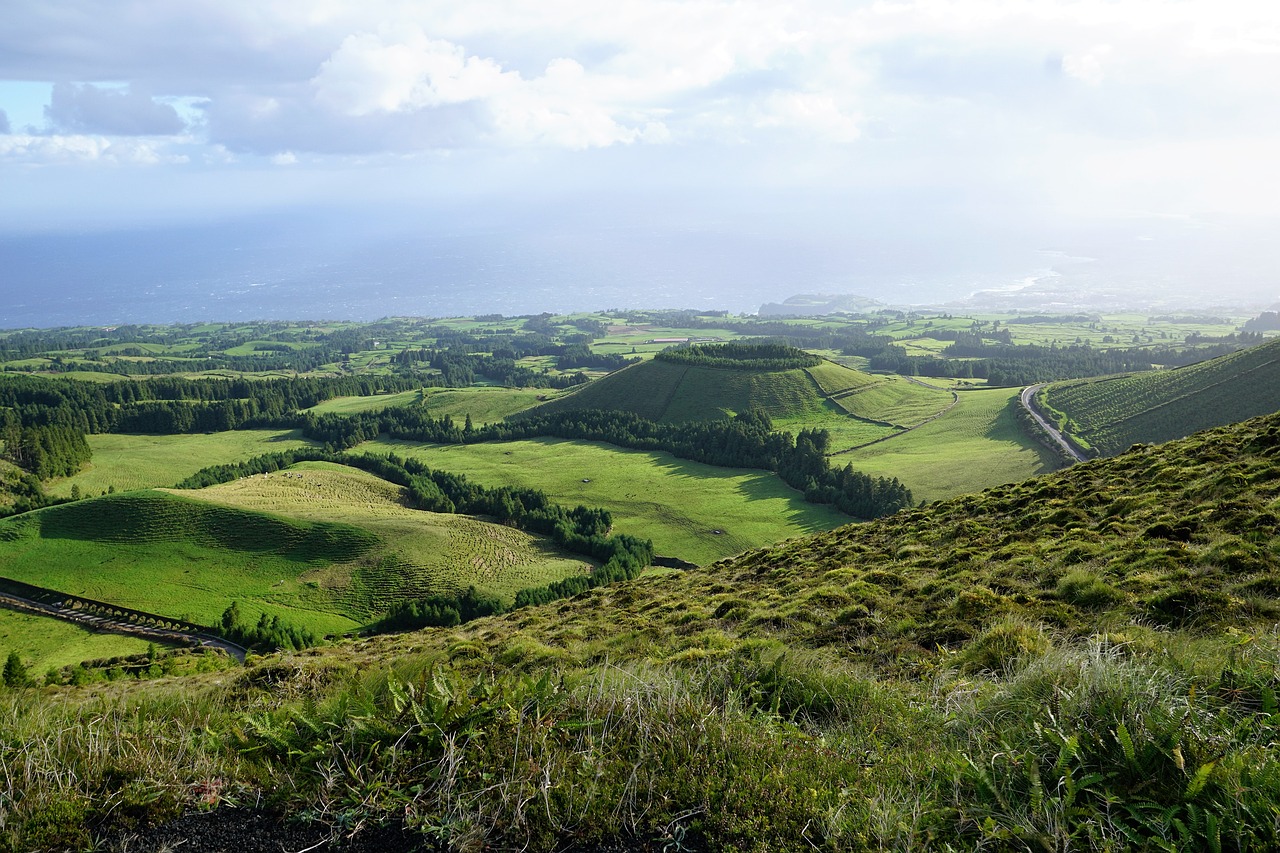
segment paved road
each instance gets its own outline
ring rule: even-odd
[[[1042,416],[1035,407],[1033,399],[1035,394],[1043,387],[1043,383],[1023,388],[1020,397],[1020,402],[1024,408],[1033,418],[1053,439],[1062,449],[1078,462],[1086,462],[1088,458],[1075,449],[1052,423]]]

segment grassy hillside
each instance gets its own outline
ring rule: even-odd
[[[779,421],[822,420],[834,412],[894,426],[911,426],[945,410],[953,399],[950,393],[916,384],[899,377],[874,376],[827,361],[817,366],[782,370],[751,370],[698,366],[651,360],[612,373],[536,410],[616,409],[633,412],[651,420],[671,422],[716,419],[757,407]]]
[[[402,598],[461,590],[473,584],[510,597],[520,588],[547,583],[587,569],[585,561],[568,558],[524,533],[466,517],[411,511],[399,504],[399,489],[360,472],[309,469],[247,479],[183,496],[158,492],[133,492],[67,504],[0,521],[0,576],[112,603],[211,625],[234,599],[251,619],[263,612],[318,633],[348,630],[368,620]]]
[[[1280,646],[1272,627],[1280,616],[1280,552],[1275,543],[1279,416],[1255,421],[746,554],[709,567],[600,588],[568,601],[463,625],[263,661],[234,678],[106,689],[102,698],[64,688],[34,714],[29,703],[0,704],[0,751],[19,797],[5,823],[17,846],[118,823],[120,813],[161,818],[196,800],[251,802],[266,787],[281,807],[339,827],[386,821],[426,846],[438,841],[455,850],[546,850],[618,844],[631,848],[740,851],[901,849],[1008,850],[1275,849],[1280,842],[1280,760],[1272,747],[1280,733]],[[135,777],[111,774],[121,756],[129,756]]]
[[[1116,454],[1135,443],[1168,441],[1202,429],[1239,421],[1280,409],[1280,341],[1276,341],[1192,365],[1170,370],[1051,384],[1041,391],[1038,400],[1059,418],[1074,439],[1102,455]]]
[[[375,534],[391,561],[384,557],[378,571],[361,573],[360,589],[347,594],[364,596],[360,609],[376,609],[410,594],[447,594],[474,585],[511,599],[522,588],[538,586],[591,570],[589,561],[572,557],[524,531],[462,515],[423,512],[404,506],[402,488],[368,473],[345,466],[318,462],[300,464],[287,471],[242,479],[199,490],[174,490],[175,494],[215,504],[317,522],[338,522]],[[326,573],[325,583],[342,583],[350,573],[339,565]]]

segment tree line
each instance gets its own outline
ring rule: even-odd
[[[782,370],[818,366],[822,358],[783,343],[753,342],[743,342],[693,345],[669,348],[656,353],[655,359],[672,363],[691,366],[761,370]]]

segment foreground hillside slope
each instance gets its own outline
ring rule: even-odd
[[[756,551],[698,570],[650,576],[496,619],[262,660],[235,677],[142,685],[100,697],[65,689],[0,705],[0,760],[12,778],[7,831],[19,849],[37,839],[76,844],[82,825],[126,842],[120,815],[142,824],[202,801],[235,822],[235,805],[267,800],[288,813],[304,812],[345,840],[355,827],[387,823],[408,836],[403,848],[563,850],[605,844],[638,850],[1103,849],[1275,849],[1280,842],[1280,764],[1272,747],[1280,735],[1280,547],[1280,416],[1270,416],[1049,475]]]
[[[1103,455],[1114,455],[1134,443],[1167,441],[1204,429],[1243,420],[1280,410],[1280,340],[1176,369],[1054,383],[1042,390],[1037,400],[1057,416],[1069,434],[1082,446]]]

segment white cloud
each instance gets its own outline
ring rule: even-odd
[[[45,165],[95,162],[114,165],[149,166],[166,164],[174,165],[188,163],[188,155],[171,152],[165,144],[153,141],[128,138],[115,138],[98,135],[46,135],[14,134],[0,137],[0,161]]]
[[[1086,53],[1065,55],[1061,63],[1062,69],[1067,75],[1092,86],[1096,86],[1102,83],[1105,77],[1103,61],[1111,51],[1110,45],[1100,45]]]
[[[505,71],[493,60],[466,55],[464,48],[447,41],[427,38],[419,29],[414,28],[396,39],[367,33],[348,36],[322,66],[311,82],[321,104],[351,116],[363,116],[375,112],[400,112],[487,98],[519,84],[519,76]]]

